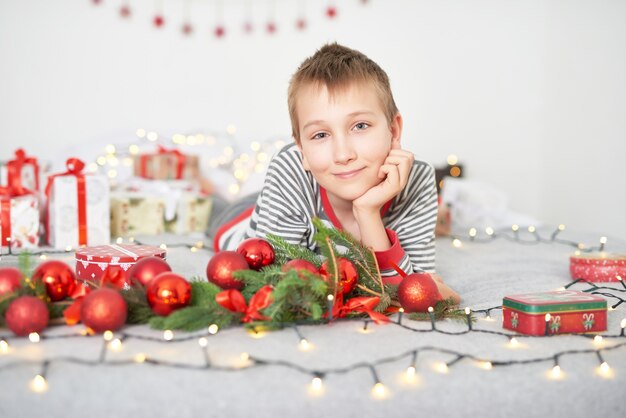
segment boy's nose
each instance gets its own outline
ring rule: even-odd
[[[350,140],[346,138],[342,137],[336,137],[334,142],[333,157],[335,162],[339,164],[346,164],[357,158],[356,157],[356,152]]]

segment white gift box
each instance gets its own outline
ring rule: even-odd
[[[48,208],[48,243],[55,248],[75,248],[81,245],[92,246],[110,244],[110,203],[108,179],[104,176],[92,174],[84,174],[86,196],[84,200],[86,215],[87,240],[83,243],[79,242],[79,197],[76,175],[63,175],[54,177],[49,195]]]
[[[12,248],[36,248],[39,244],[39,228],[40,224],[39,203],[38,197],[32,193],[20,196],[8,197],[2,199],[2,206],[9,205],[10,227],[10,244]],[[8,246],[5,236],[7,231],[3,231],[3,226],[0,222],[0,235],[3,239],[2,246]]]

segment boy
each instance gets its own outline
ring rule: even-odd
[[[256,205],[220,229],[215,237],[216,249],[235,249],[242,240],[254,236],[262,237],[270,233],[280,236],[289,242],[315,249],[313,218],[318,216],[326,223],[347,231],[375,252],[384,282],[397,285],[402,279],[392,267],[393,262],[408,274],[418,271],[435,272],[435,227],[437,215],[437,198],[433,168],[424,162],[415,161],[412,153],[401,148],[402,119],[394,102],[387,75],[378,65],[361,53],[336,44],[327,44],[303,62],[291,80],[288,93],[288,104],[295,144],[290,144],[278,152],[270,163],[263,188],[256,201]],[[443,298],[453,297],[458,304],[461,298],[437,276],[433,275]]]

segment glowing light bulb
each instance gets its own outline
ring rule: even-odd
[[[38,333],[34,332],[33,332],[29,334],[29,340],[33,343],[37,343],[40,341],[40,337]]]
[[[31,389],[35,392],[39,393],[44,392],[48,389],[48,385],[46,379],[41,375],[36,375],[31,382]]]
[[[227,133],[230,135],[234,135],[236,132],[236,126],[233,124],[229,124],[226,129]]]
[[[431,313],[433,313],[434,312],[434,308],[431,306],[428,307],[428,312]]]
[[[165,330],[163,334],[163,336],[164,340],[169,341],[170,341],[173,339],[174,335],[172,331],[170,330]]]
[[[115,154],[116,150],[116,148],[113,144],[109,144],[105,146],[105,152],[109,154]]]
[[[166,250],[167,249],[167,245],[165,243],[161,243],[159,247],[162,249]]]
[[[39,258],[42,260],[46,260],[48,258],[46,254],[41,254]]]
[[[519,226],[517,224],[513,224],[511,228],[513,230],[511,231],[517,232],[519,230]]]
[[[314,377],[311,382],[311,386],[313,390],[318,391],[322,389],[322,379],[319,377]]]
[[[416,368],[413,366],[409,366],[406,370],[406,376],[409,378],[413,378],[416,374]]]
[[[600,238],[600,243],[602,244],[606,244],[607,242],[607,237],[604,236]]]
[[[585,244],[583,243],[578,243],[577,247],[581,250],[585,248]]]
[[[102,156],[100,156],[96,159],[96,163],[101,166],[105,165],[107,162],[107,161],[106,157]]]
[[[549,313],[547,313],[544,318],[546,322],[549,322],[551,319],[551,314]]]
[[[240,356],[241,360],[246,361],[250,360],[249,359],[249,354],[246,352],[242,352]]]
[[[146,135],[146,130],[141,128],[136,130],[136,135],[140,138],[144,138]]]
[[[457,164],[458,160],[458,158],[456,155],[452,154],[450,154],[449,156],[448,154],[447,161],[448,165],[453,165]]]
[[[198,248],[194,246],[190,248],[190,251],[194,253],[198,251]]]
[[[551,374],[553,378],[557,378],[561,377],[562,373],[561,369],[559,365],[556,365],[552,368],[551,373]]]
[[[134,155],[138,154],[139,150],[139,147],[137,145],[133,144],[131,145],[130,145],[128,149],[130,154],[133,155]]]
[[[212,324],[208,327],[208,331],[211,335],[215,335],[219,330],[219,326],[216,324]]]
[[[470,228],[469,232],[469,236],[471,237],[475,237],[477,235],[477,231],[476,228]]]
[[[69,245],[67,246],[66,246],[65,250],[68,252],[72,251],[72,247],[73,246]]]
[[[230,194],[236,194],[239,192],[240,188],[238,184],[232,183],[234,184],[229,185],[228,189]]]
[[[519,344],[519,342],[517,338],[513,337],[511,337],[509,343],[512,348],[514,348],[518,346]]]
[[[300,341],[299,346],[301,350],[305,351],[309,349],[310,347],[310,345],[308,341],[304,338],[303,337]]]
[[[103,337],[105,341],[111,341],[113,338],[113,332],[109,330],[107,330],[103,333]]]
[[[457,238],[455,238],[452,243],[454,247],[458,248],[462,247],[462,241]]]
[[[121,350],[122,346],[122,343],[120,339],[118,338],[114,338],[109,344],[109,348],[114,351],[118,351]]]
[[[621,320],[620,325],[621,328],[624,329],[626,328],[626,318],[625,318]]]
[[[471,311],[472,310],[468,307],[464,307],[466,308],[464,310],[466,315],[470,315]]]
[[[118,237],[116,240],[117,245],[118,244],[122,244],[123,243],[123,239],[122,237]]]
[[[208,340],[204,337],[200,337],[198,341],[199,345],[204,348],[205,346],[206,348],[208,344]]]
[[[493,364],[489,361],[483,361],[479,362],[479,367],[485,370],[490,370],[493,368]]]
[[[487,227],[485,230],[485,232],[488,234],[486,235],[492,236],[494,233],[494,229],[491,227]]]
[[[334,300],[334,295],[330,294],[327,296],[327,300],[331,302]]]
[[[377,382],[373,387],[373,392],[376,396],[381,397],[385,395],[386,389],[384,385],[380,382]]]
[[[254,151],[258,151],[260,148],[261,147],[259,142],[253,141],[252,143],[251,141],[250,148]]]
[[[528,232],[533,233],[537,230],[536,229],[534,226],[529,226],[528,228]]]
[[[594,338],[594,344],[598,345],[602,344],[603,340],[603,337],[600,335],[596,335]]]
[[[566,227],[565,226],[564,224],[560,224],[559,226],[558,224],[558,230],[560,231],[564,231]]]
[[[447,373],[449,369],[446,363],[440,362],[439,362],[435,364],[435,370],[439,372],[440,373]]]
[[[0,353],[4,354],[7,353],[8,353],[9,347],[8,343],[6,340],[2,339],[1,341],[0,339]]]
[[[604,374],[608,374],[610,371],[610,367],[607,362],[602,362],[600,366],[600,371]]]
[[[149,141],[153,142],[157,140],[158,139],[158,135],[157,133],[152,131],[152,132],[147,133],[147,135],[146,136]]]

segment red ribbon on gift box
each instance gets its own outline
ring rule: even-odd
[[[154,176],[148,177],[147,170],[147,165],[149,160],[156,155],[167,154],[174,154],[176,158],[176,174],[175,179],[182,179],[186,160],[186,156],[177,149],[167,149],[161,145],[157,145],[157,154],[145,154],[140,156],[140,176],[145,178],[154,178]]]
[[[11,218],[10,214],[11,204],[11,200],[13,197],[17,197],[33,193],[31,191],[25,188],[20,183],[15,187],[10,185],[5,187],[0,187],[0,223],[2,232],[1,235],[1,240],[0,246],[6,246],[10,245],[8,238],[11,238]]]
[[[65,172],[49,176],[45,192],[49,204],[50,193],[55,177],[71,175],[76,177],[77,185],[78,217],[79,239],[79,245],[87,245],[87,221],[85,175],[82,172],[85,166],[84,162],[77,158],[69,158],[66,162],[67,171]],[[46,234],[49,238],[49,215],[46,224]]]
[[[7,171],[8,185],[15,188],[22,188],[22,183],[21,174],[23,166],[30,164],[34,166],[35,184],[35,190],[39,190],[39,168],[37,160],[35,157],[28,157],[23,149],[20,148],[15,151],[15,158],[7,163]]]
[[[263,309],[269,306],[272,302],[271,294],[273,290],[269,284],[260,288],[250,300],[250,304],[246,306],[246,302],[241,292],[234,289],[224,290],[216,295],[216,302],[225,308],[232,312],[245,314],[241,320],[243,322],[249,322],[253,320],[266,320],[271,319],[260,314],[259,310]]]

